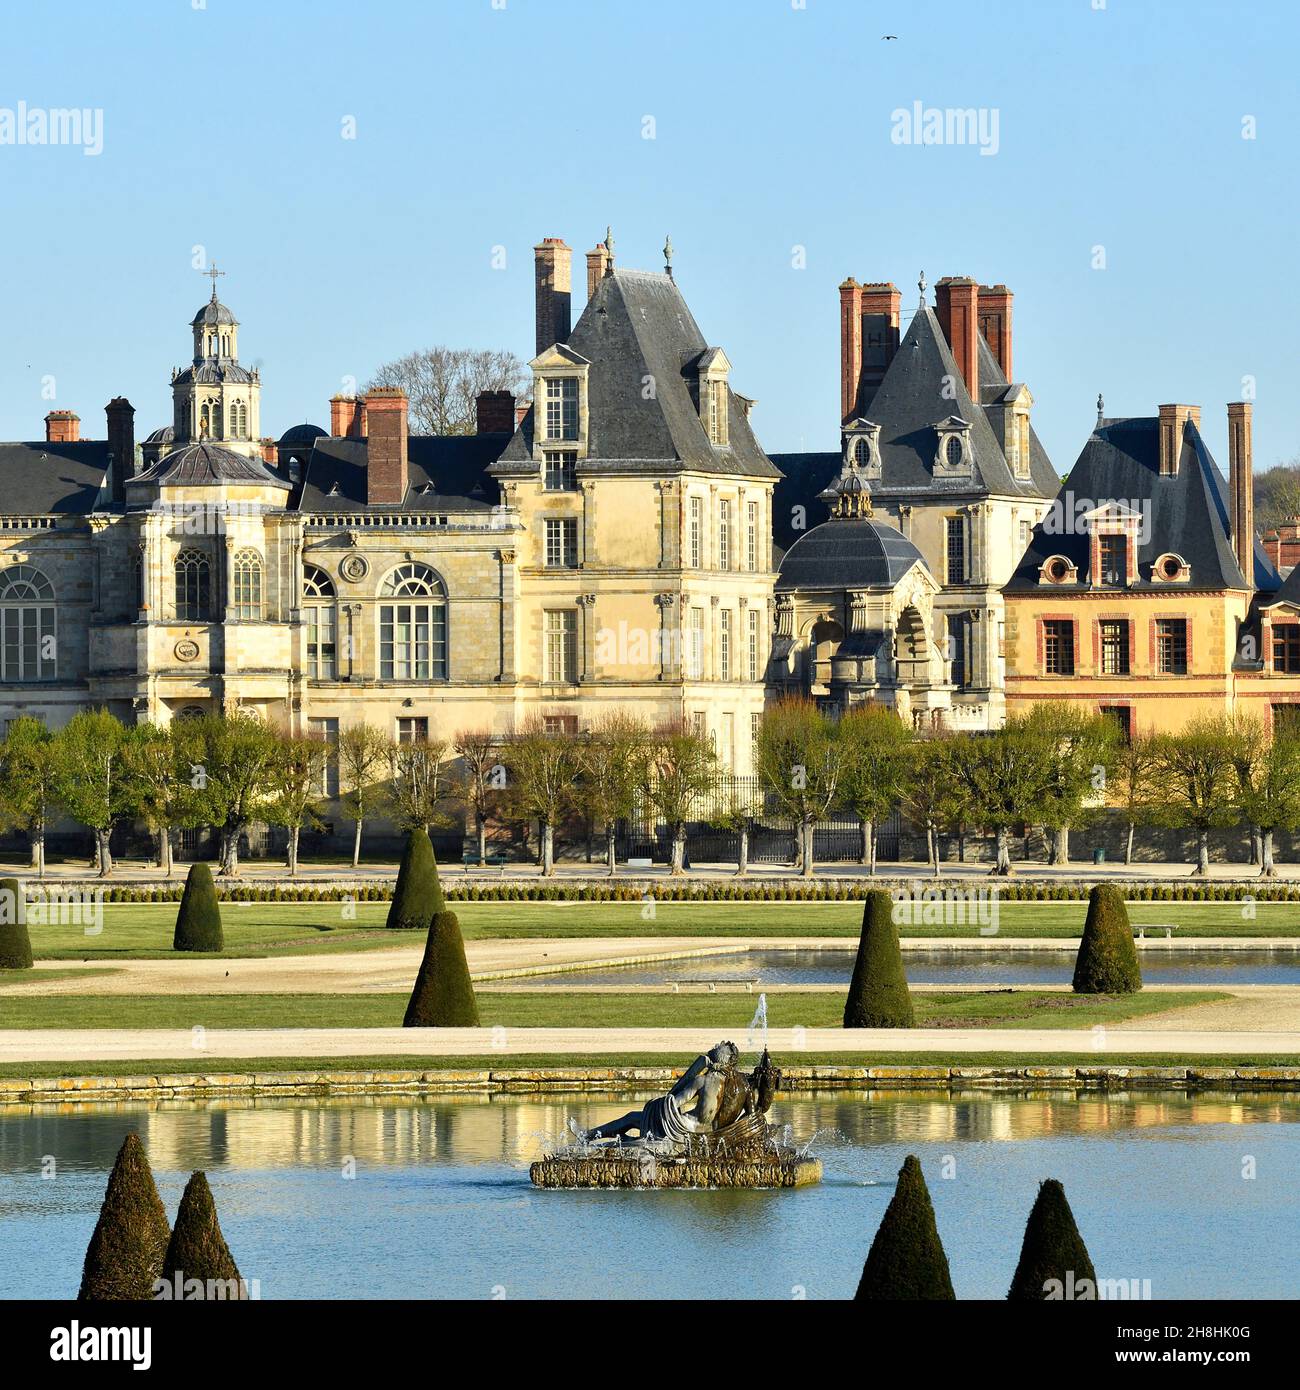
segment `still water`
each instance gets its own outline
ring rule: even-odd
[[[190,1170],[206,1169],[227,1239],[245,1278],[258,1279],[263,1298],[838,1298],[851,1294],[905,1153],[921,1156],[959,1298],[1001,1298],[1009,1284],[1036,1184],[1046,1176],[1062,1179],[1101,1278],[1149,1280],[1152,1298],[1296,1297],[1295,1254],[1300,1228],[1300,1097],[1280,1094],[970,1094],[877,1092],[824,1094],[777,1103],[772,1114],[825,1159],[826,1179],[819,1187],[786,1192],[540,1192],[530,1188],[525,1165],[575,1117],[586,1127],[627,1108],[629,1098],[481,1097],[405,1103],[392,1100],[29,1107],[0,1110],[0,1298],[73,1297],[109,1169],[126,1130],[140,1133],[171,1218]]]
[[[675,981],[751,980],[758,984],[847,984],[853,969],[854,949],[783,949],[759,949],[628,966],[528,977],[528,987],[587,985],[668,985]],[[904,959],[911,984],[1030,985],[1070,983],[1076,951],[998,949],[994,951],[954,950],[905,951]],[[1140,951],[1141,966],[1146,983],[1215,986],[1237,984],[1300,984],[1300,952],[1293,948],[1246,950],[1183,950],[1159,948]]]

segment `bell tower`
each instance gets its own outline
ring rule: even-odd
[[[260,421],[260,373],[242,367],[238,360],[238,320],[217,297],[216,280],[225,274],[214,265],[202,272],[212,280],[211,297],[191,321],[193,354],[190,366],[172,372],[175,447],[209,441],[250,457],[259,457]]]

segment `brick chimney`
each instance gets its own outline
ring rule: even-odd
[[[365,399],[367,430],[367,502],[372,505],[399,506],[405,498],[408,482],[408,397],[401,387],[380,387],[370,390]]]
[[[841,425],[848,425],[857,416],[857,403],[862,361],[862,288],[852,276],[839,285],[840,305],[841,388]]]
[[[858,409],[863,412],[867,410],[898,348],[901,301],[901,293],[891,282],[861,285],[861,366],[858,388]]]
[[[1229,480],[1233,545],[1239,565],[1249,586],[1254,587],[1254,560],[1252,406],[1250,402],[1232,402],[1227,405],[1228,419]]]
[[[111,503],[116,506],[124,506],[124,484],[126,479],[133,475],[135,465],[134,408],[125,397],[112,398],[106,407],[108,452],[110,456],[109,471],[109,489]]]
[[[554,344],[568,340],[571,326],[571,250],[561,238],[546,238],[535,247],[536,339],[536,350],[538,354]]]
[[[513,393],[507,390],[481,391],[476,398],[476,434],[499,433],[513,433],[515,426],[515,401]]]
[[[338,394],[330,398],[331,437],[341,437],[360,438],[366,435],[366,408],[364,400],[354,395]]]
[[[979,403],[978,358],[978,312],[979,290],[976,281],[967,277],[943,277],[936,286],[936,311],[939,322],[971,398]]]
[[[1199,429],[1200,421],[1200,407],[1181,404],[1161,404],[1159,408],[1159,476],[1176,476],[1178,472],[1179,458],[1186,425],[1189,420]]]
[[[592,298],[600,281],[609,270],[611,263],[608,247],[604,243],[600,243],[586,254],[587,274],[587,286],[588,302]]]
[[[1012,382],[1012,309],[1013,294],[1004,284],[978,287],[978,327],[989,346],[1008,382]]]
[[[274,466],[278,464],[279,455],[277,439],[268,437],[259,441],[260,456],[264,463]]]
[[[67,410],[49,412],[45,418],[46,433],[45,438],[47,443],[61,443],[78,442],[80,438],[80,418],[75,412]]]

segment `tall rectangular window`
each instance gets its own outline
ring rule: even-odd
[[[724,609],[720,611],[719,656],[719,679],[726,681],[731,680],[732,622],[732,614],[730,610]]]
[[[1046,675],[1075,675],[1074,626],[1072,620],[1049,620],[1044,622],[1044,663]]]
[[[1129,624],[1127,620],[1109,620],[1100,622],[1100,653],[1102,673],[1108,675],[1129,675],[1130,668]]]
[[[327,750],[321,771],[321,781],[317,790],[321,796],[328,799],[337,797],[339,789],[338,783],[339,777],[337,748],[339,739],[339,718],[329,718],[310,718],[308,722],[309,735],[327,745]]]
[[[949,585],[966,583],[967,574],[965,517],[959,516],[951,516],[946,519],[946,581]]]
[[[711,442],[724,447],[728,442],[728,389],[725,382],[716,380],[709,384],[709,435]]]
[[[685,673],[688,679],[701,679],[703,674],[704,630],[704,610],[699,607],[692,607],[689,611],[689,621],[683,662]]]
[[[545,455],[544,485],[545,491],[573,491],[576,487],[576,457],[573,453],[560,451],[547,451]]]
[[[722,570],[731,570],[732,514],[732,505],[730,500],[722,499],[719,503],[718,552],[718,568]]]
[[[546,610],[545,615],[545,637],[544,674],[547,681],[553,683],[572,683],[575,678],[577,662],[577,610],[567,609],[563,610]]]
[[[308,605],[304,611],[307,628],[307,672],[309,679],[334,680],[336,671],[335,610],[332,604]]]
[[[746,569],[752,573],[758,570],[758,503],[749,500],[746,504]]]
[[[1101,583],[1110,586],[1121,586],[1127,582],[1127,560],[1128,538],[1123,535],[1103,535],[1098,538],[1098,545]]]
[[[724,771],[730,773],[734,771],[735,739],[735,714],[727,712],[720,717],[720,734],[718,750],[719,760]]]
[[[447,680],[447,647],[446,606],[441,603],[402,603],[380,604],[380,677],[389,680]]]
[[[702,568],[702,499],[693,496],[689,499],[688,514],[688,566],[696,569]]]
[[[1275,671],[1290,674],[1300,674],[1300,624],[1273,624],[1273,663]]]
[[[0,678],[9,683],[34,682],[55,679],[57,674],[55,631],[55,609],[53,605],[15,605],[0,606]]]
[[[1121,739],[1125,743],[1130,742],[1132,737],[1132,712],[1129,706],[1104,706],[1099,706],[1099,711],[1102,716],[1112,721]]]
[[[1187,624],[1185,619],[1161,619],[1156,622],[1156,655],[1157,673],[1164,674],[1185,675],[1187,671]]]
[[[761,677],[760,652],[760,610],[751,607],[748,611],[748,679],[752,682],[757,682]]]
[[[572,377],[547,379],[546,384],[546,438],[553,440],[578,440],[578,380]]]
[[[947,619],[948,643],[948,655],[950,662],[950,679],[957,690],[968,690],[972,683],[971,658],[971,619],[968,613],[950,614]]]
[[[577,520],[568,518],[548,518],[545,522],[545,565],[549,568],[576,568],[578,564]]]

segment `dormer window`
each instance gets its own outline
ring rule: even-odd
[[[937,475],[946,477],[970,475],[973,471],[973,458],[970,436],[970,424],[955,414],[936,424],[937,444],[934,466]]]
[[[1110,586],[1120,586],[1126,582],[1128,565],[1127,561],[1128,539],[1125,535],[1103,535],[1098,538],[1099,578],[1101,583]]]
[[[866,439],[860,438],[853,442],[853,461],[860,467],[864,468],[870,463],[870,447]]]
[[[853,465],[870,481],[879,481],[881,474],[881,462],[879,450],[880,426],[868,420],[856,419],[844,430],[844,466]]]
[[[714,380],[709,383],[709,417],[708,430],[711,443],[723,447],[727,445],[729,436],[728,425],[728,391],[726,380]]]
[[[578,436],[579,419],[578,402],[578,380],[572,377],[549,378],[545,383],[546,437],[551,440],[577,441]]]
[[[1136,560],[1142,521],[1141,513],[1119,502],[1112,502],[1085,513],[1081,519],[1083,531],[1090,536],[1088,575],[1091,586],[1122,587],[1135,583],[1138,577]]]
[[[1152,580],[1158,583],[1187,583],[1190,579],[1190,567],[1182,557],[1175,553],[1166,553],[1158,558],[1152,567]]]
[[[1056,555],[1045,560],[1040,570],[1040,577],[1043,582],[1051,584],[1063,584],[1077,582],[1077,570],[1074,564],[1064,556]]]
[[[711,445],[725,448],[729,442],[729,418],[730,396],[729,380],[730,362],[721,348],[707,348],[687,369],[688,377],[693,366],[695,378],[693,389],[697,409]]]

